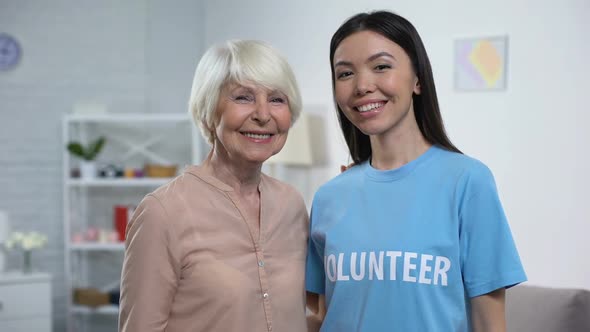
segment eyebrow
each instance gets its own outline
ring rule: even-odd
[[[235,86],[229,89],[229,91],[233,93],[233,92],[238,91],[243,91],[248,93],[252,93],[254,90],[250,87],[238,84],[235,85]]]
[[[370,62],[375,60],[381,57],[386,57],[391,58],[397,61],[397,60],[394,56],[387,52],[383,51],[372,55],[368,58],[366,62]],[[339,61],[333,65],[335,68],[339,66],[352,66],[352,63],[348,61]]]
[[[236,82],[236,86],[232,89],[229,89],[230,93],[235,93],[235,91],[242,91],[245,93],[255,94],[256,93],[255,88],[250,86],[238,84]],[[287,94],[282,91],[278,89],[269,89],[265,88],[268,95],[272,96],[275,95],[280,95],[284,97],[288,97]]]
[[[369,62],[381,57],[387,57],[391,58],[395,60],[397,60],[394,56],[387,52],[383,51],[378,53],[377,53],[373,55],[368,58],[368,62]]]

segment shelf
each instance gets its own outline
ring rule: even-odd
[[[20,271],[7,271],[3,272],[0,272],[0,285],[13,283],[18,282],[28,282],[26,283],[35,282],[43,282],[51,279],[51,276],[49,274],[42,272],[34,272],[25,274]]]
[[[183,113],[176,113],[164,114],[160,113],[156,114],[144,113],[100,113],[96,114],[74,114],[66,115],[65,119],[67,122],[78,123],[90,123],[94,122],[107,123],[116,123],[131,122],[135,123],[140,122],[183,122],[191,120],[190,115]]]
[[[89,187],[155,187],[163,185],[167,183],[174,178],[139,178],[135,179],[121,178],[98,178],[96,179],[68,179],[66,183],[68,186]]]
[[[119,311],[119,306],[113,305],[107,305],[94,308],[86,306],[74,305],[72,307],[72,312],[80,314],[91,314],[114,315],[118,315]]]
[[[124,251],[125,247],[125,244],[121,242],[122,243],[70,243],[70,250],[81,251]]]

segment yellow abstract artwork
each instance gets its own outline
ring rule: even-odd
[[[507,38],[505,35],[500,37],[461,39],[455,41],[455,88],[458,90],[500,90],[506,88]]]

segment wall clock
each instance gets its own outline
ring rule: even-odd
[[[14,68],[19,63],[22,53],[21,48],[17,40],[13,37],[5,33],[0,33],[0,71],[6,71]]]

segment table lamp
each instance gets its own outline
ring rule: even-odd
[[[269,165],[271,176],[275,177],[276,167],[277,165],[288,166],[311,166],[313,162],[311,146],[310,131],[310,118],[306,113],[302,112],[298,120],[292,128],[290,129],[286,143],[282,150],[277,154],[268,159],[265,163]]]

